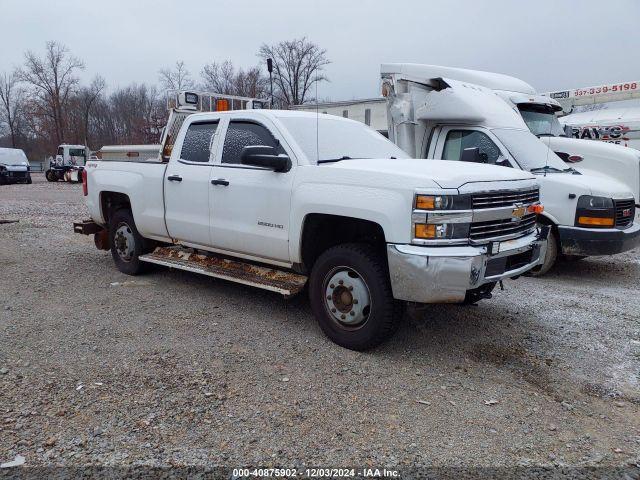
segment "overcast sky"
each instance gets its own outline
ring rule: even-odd
[[[25,49],[41,53],[47,40],[60,40],[87,64],[82,76],[86,81],[96,74],[102,75],[111,87],[136,82],[157,82],[159,69],[182,59],[195,78],[205,63],[229,59],[241,67],[258,64],[256,53],[261,44],[305,36],[325,48],[332,63],[325,70],[331,82],[320,85],[318,93],[319,98],[336,100],[378,96],[379,64],[385,62],[416,62],[494,71],[520,77],[544,91],[640,79],[640,1],[636,0],[436,0],[308,0],[234,1],[106,0],[0,0],[0,73],[22,64]]]

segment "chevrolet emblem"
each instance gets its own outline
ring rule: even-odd
[[[511,213],[511,217],[512,221],[520,222],[521,220],[524,216],[526,212],[526,208],[525,207],[520,205],[515,205]]]

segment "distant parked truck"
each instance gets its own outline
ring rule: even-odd
[[[87,158],[88,148],[83,145],[75,145],[63,144],[58,147],[55,158],[50,158],[46,167],[45,175],[47,180],[51,182],[55,182],[62,180],[69,182],[82,182],[82,172],[86,163]]]
[[[0,184],[19,183],[24,183],[31,184],[30,167],[29,162],[23,150],[11,148],[0,148]]]

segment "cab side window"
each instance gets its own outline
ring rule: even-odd
[[[192,123],[188,128],[182,146],[180,157],[182,160],[190,162],[205,163],[209,162],[212,138],[217,128],[218,122],[206,122],[202,123]]]
[[[448,160],[460,160],[464,149],[478,147],[481,155],[485,154],[487,158],[487,163],[495,164],[501,154],[499,147],[493,142],[489,136],[482,132],[474,130],[450,130],[447,135],[445,142],[443,153],[443,159]]]
[[[63,156],[64,152],[63,147],[59,147],[57,151],[57,155]]]
[[[285,153],[279,142],[265,126],[256,123],[245,121],[231,121],[228,127],[224,143],[221,163],[240,164],[240,159],[243,148],[249,146],[269,146],[276,149],[276,154]]]

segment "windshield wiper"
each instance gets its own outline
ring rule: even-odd
[[[530,171],[531,173],[538,172],[563,172],[563,170],[553,167],[547,165],[543,167],[532,168]]]
[[[346,160],[351,159],[353,158],[349,156],[343,156],[339,158],[329,159],[318,160],[316,164],[331,163],[338,162],[342,160]]]

